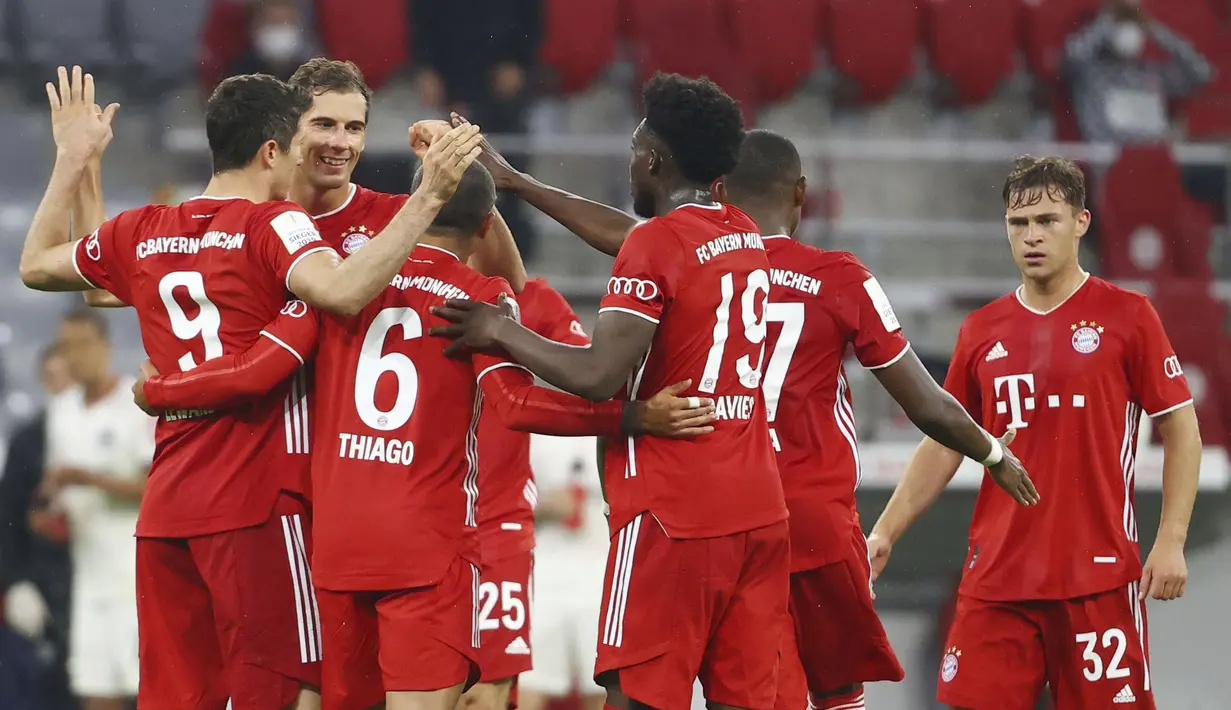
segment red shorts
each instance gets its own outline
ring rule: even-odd
[[[751,710],[768,710],[774,706],[780,641],[789,626],[787,607],[789,587],[789,536],[786,522],[738,534],[709,539],[670,539],[652,515],[639,515],[615,536],[609,548],[595,680],[606,687],[617,680],[625,696],[656,708],[688,708],[694,680],[700,678],[709,701]]]
[[[234,710],[279,710],[294,701],[301,685],[320,686],[321,646],[319,617],[308,563],[311,553],[310,519],[304,502],[286,493],[280,497],[268,522],[258,526],[186,539],[140,538],[137,542],[137,607],[139,630],[140,679],[138,702],[142,710],[222,710],[230,699]]]
[[[533,553],[529,551],[493,561],[490,565],[485,562],[480,572],[479,615],[480,640],[479,663],[481,670],[480,682],[493,682],[514,677],[531,669],[530,624],[530,596],[533,561]]]
[[[479,588],[479,570],[460,557],[456,558],[441,581],[434,586],[386,592],[318,591],[324,643],[322,710],[361,710],[384,702],[386,691],[433,691],[462,683],[471,684],[478,679],[477,653],[479,634],[476,602]]]
[[[1149,671],[1145,608],[1138,600],[1138,583],[1125,587],[1080,598],[1054,601],[994,602],[959,596],[941,667],[938,700],[949,705],[977,710],[1032,710],[1045,684],[1049,683],[1056,710],[1124,707],[1136,710],[1155,709]]]
[[[850,547],[845,559],[814,569],[791,574],[790,611],[793,629],[783,637],[782,663],[779,669],[779,693],[776,707],[780,710],[795,710],[808,707],[808,691],[820,696],[854,684],[878,681],[901,681],[904,673],[873,605],[869,581],[870,577],[866,543],[860,530],[854,527]]]

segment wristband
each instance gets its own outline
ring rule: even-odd
[[[989,434],[987,436],[992,448],[990,452],[985,459],[981,462],[984,467],[992,467],[997,465],[1003,460],[1004,454],[1003,448],[999,440]]]

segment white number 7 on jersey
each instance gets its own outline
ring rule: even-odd
[[[208,299],[202,274],[198,272],[182,271],[168,273],[159,282],[159,294],[166,308],[173,334],[182,341],[188,341],[200,336],[204,345],[204,359],[209,360],[222,356],[223,350],[219,337],[221,318],[218,308]],[[189,318],[174,296],[174,289],[184,287],[199,309],[195,317]],[[179,358],[178,365],[183,373],[198,366],[190,351]]]

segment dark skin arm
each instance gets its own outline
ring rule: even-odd
[[[983,461],[991,451],[984,431],[955,398],[936,383],[912,349],[891,365],[873,370],[881,384],[902,408],[908,417],[925,435],[946,447],[977,461]],[[989,469],[995,482],[1021,504],[1032,505],[1038,502],[1039,495],[1022,465],[1005,444],[1003,461]]]
[[[531,176],[514,169],[503,156],[484,139],[481,144],[482,152],[478,159],[491,174],[498,189],[509,190],[580,237],[593,248],[611,256],[617,255],[627,235],[640,222],[635,217],[622,211],[539,182]],[[469,121],[456,113],[452,113],[453,126],[465,125]]]
[[[615,396],[639,360],[648,351],[657,328],[656,324],[638,316],[614,311],[600,313],[590,347],[577,347],[551,341],[522,326],[497,306],[465,300],[449,300],[442,306],[434,307],[431,311],[452,324],[431,329],[428,334],[456,339],[445,352],[452,352],[464,348],[479,350],[501,348],[515,360],[549,383],[565,391],[593,401],[605,401]]]

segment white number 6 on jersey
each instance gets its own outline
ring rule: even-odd
[[[410,308],[400,307],[381,310],[367,329],[362,345],[355,378],[355,403],[357,412],[366,426],[382,431],[399,429],[409,421],[416,405],[418,386],[417,368],[407,355],[394,352],[382,355],[388,333],[396,326],[401,326],[403,340],[407,341],[422,337],[423,333],[421,318],[417,312]],[[375,401],[377,385],[381,376],[386,372],[394,374],[397,380],[397,398],[389,410],[379,410]]]

